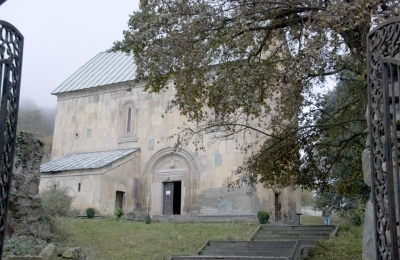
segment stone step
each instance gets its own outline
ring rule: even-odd
[[[281,238],[286,239],[292,239],[296,240],[301,239],[324,239],[329,238],[329,235],[327,234],[256,234],[254,238],[255,239],[264,239],[262,238],[269,239]]]
[[[262,225],[255,231],[251,237],[251,241],[217,241],[213,240],[207,242],[196,256],[173,256],[170,260],[175,260],[218,259],[231,260],[248,259],[259,260],[263,259],[276,260],[283,260],[298,259],[304,250],[311,248],[319,240],[328,238],[330,234],[336,228],[333,226],[280,226]]]
[[[249,251],[223,250],[216,250],[206,249],[201,252],[201,255],[218,256],[256,256],[285,257],[290,257],[293,251],[293,247],[292,249],[288,249],[283,251],[259,251],[253,250]]]
[[[269,252],[272,251],[281,251],[292,250],[293,248],[293,246],[283,246],[279,247],[261,246],[227,246],[222,245],[218,246],[208,246],[203,249],[204,250],[223,250],[242,251],[248,251],[252,250]]]
[[[258,247],[265,247],[269,248],[274,247],[272,248],[287,247],[292,247],[297,243],[293,241],[288,241],[284,243],[280,242],[266,241],[227,241],[211,240],[207,242],[206,246],[233,246],[237,247],[240,246],[249,247],[253,246]]]
[[[221,260],[219,259],[228,260],[241,260],[245,259],[252,260],[291,260],[287,257],[269,257],[249,256],[173,256],[172,255],[171,260]]]
[[[331,225],[325,226],[327,225],[307,225],[287,226],[279,226],[265,225],[261,225],[260,230],[268,230],[272,231],[273,230],[279,230],[283,231],[292,230],[312,231],[320,230],[323,231],[332,232],[335,228],[335,226]]]
[[[258,233],[279,234],[305,234],[303,233],[312,234],[329,234],[333,231],[329,230],[311,230],[307,231],[301,230],[260,230]]]

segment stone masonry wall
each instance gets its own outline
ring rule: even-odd
[[[13,175],[11,185],[11,190],[8,215],[7,221],[8,225],[7,230],[9,236],[16,235],[30,235],[39,234],[40,230],[40,224],[39,220],[41,215],[39,191],[40,175],[40,168],[41,162],[44,152],[44,144],[39,140],[35,138],[33,134],[21,132],[18,135],[16,145],[16,151],[14,159],[14,164]]]

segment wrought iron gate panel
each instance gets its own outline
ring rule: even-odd
[[[368,51],[368,97],[369,101],[368,110],[369,131],[370,135],[371,169],[372,190],[371,194],[371,198],[374,208],[374,218],[377,258],[399,260],[398,240],[396,220],[399,221],[399,201],[400,197],[399,184],[399,158],[400,124],[400,114],[399,99],[400,87],[399,83],[400,71],[400,59],[399,55],[400,39],[400,18],[391,18],[377,27],[368,34],[368,41],[367,45]]]
[[[20,90],[23,50],[23,36],[16,28],[7,22],[0,20],[0,84],[1,94],[0,117],[0,144],[2,149],[0,151],[1,155],[0,160],[0,175],[1,173],[0,183],[0,260],[2,256],[6,225],[6,221],[12,174],[16,139],[18,111]]]

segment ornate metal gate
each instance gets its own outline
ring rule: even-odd
[[[6,221],[11,181],[15,148],[20,88],[23,51],[23,36],[15,27],[7,22],[0,20],[0,85],[1,93],[0,116],[0,143],[1,147],[0,152],[1,155],[0,160],[0,227],[0,260],[2,256],[6,225]],[[0,1],[0,4],[5,1]]]
[[[387,259],[398,260],[399,256],[398,237],[397,228],[399,221],[400,204],[399,171],[400,127],[400,33],[400,17],[395,17],[387,20],[369,33],[367,46],[368,50],[368,95],[369,103],[368,108],[371,160],[372,200],[374,207],[374,216],[377,259]]]

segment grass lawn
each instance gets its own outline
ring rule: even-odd
[[[362,260],[362,237],[363,227],[361,226],[358,227],[352,226],[340,219],[336,216],[332,216],[331,220],[331,224],[335,225],[340,224],[339,228],[339,232],[337,237],[331,237],[330,239],[319,241],[316,246],[312,250],[308,259],[309,260],[342,260],[346,259],[357,260]],[[316,216],[302,216],[301,220],[303,224],[308,225],[322,225],[322,217]]]
[[[113,221],[102,219],[65,219],[63,225],[68,230],[68,234],[63,236],[63,244],[73,246],[78,246],[82,247],[85,255],[90,255],[90,259],[103,260],[136,259],[140,260],[151,259],[168,259],[173,255],[178,255],[195,254],[204,244],[208,240],[247,240],[258,225],[257,223],[166,223],[162,223],[154,222],[150,224],[146,224],[143,222],[121,221]]]
[[[207,240],[247,240],[254,230],[258,227],[258,223],[236,223],[232,222],[226,223],[164,223],[154,222],[148,225],[143,222],[123,221],[113,221],[105,219],[64,219],[62,225],[67,232],[63,234],[63,244],[67,246],[82,246],[85,255],[90,255],[89,259],[104,260],[137,259],[143,260],[150,259],[168,259],[173,255],[193,255],[202,247]],[[319,242],[315,248],[311,251],[309,260],[337,260],[350,259],[354,260],[361,259],[361,249],[362,227],[351,227],[343,223],[338,236]],[[302,216],[302,223],[306,225],[320,225],[323,217],[307,216]],[[331,222],[336,225],[341,219],[333,217]]]

